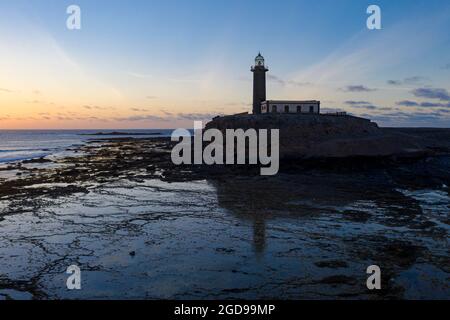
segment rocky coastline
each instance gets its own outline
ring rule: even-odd
[[[443,152],[411,158],[349,158],[296,161],[283,160],[278,176],[260,177],[257,168],[244,166],[174,166],[169,158],[173,143],[167,138],[124,138],[96,139],[74,150],[76,155],[52,160],[46,158],[3,165],[0,169],[0,259],[5,262],[0,270],[0,299],[94,298],[251,298],[321,298],[385,299],[390,298],[440,298],[448,296],[448,244],[450,196],[450,157]],[[83,271],[86,289],[76,296],[64,289],[65,267],[78,263]],[[365,287],[365,267],[375,262],[383,266],[383,291],[369,294]],[[435,129],[382,129],[394,134],[419,135],[426,141],[445,137],[450,131]],[[220,279],[225,273],[228,281],[211,283],[210,278]],[[121,290],[106,291],[109,282]],[[417,279],[412,288],[405,279],[411,278]]]
[[[227,129],[280,129],[280,158],[285,159],[296,160],[319,159],[342,159],[359,157],[366,158],[385,158],[418,157],[441,154],[448,154],[450,150],[450,129],[416,129],[412,128],[394,129],[381,128],[375,123],[370,120],[349,115],[303,114],[289,114],[243,115],[236,115],[217,117],[206,125],[206,129],[213,128],[223,131]]]

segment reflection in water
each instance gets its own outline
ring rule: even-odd
[[[420,191],[405,183],[396,183],[397,177],[380,172],[345,173],[309,172],[289,175],[281,174],[275,177],[234,176],[216,180],[170,183],[159,180],[132,181],[120,179],[113,183],[92,186],[88,192],[52,200],[47,197],[44,206],[27,209],[20,203],[21,214],[10,215],[0,223],[0,295],[15,296],[17,291],[30,292],[33,297],[78,298],[102,298],[251,299],[315,299],[340,298],[371,299],[379,297],[448,298],[448,220],[449,196],[448,189]],[[78,292],[68,292],[64,286],[67,266],[79,261],[83,273],[84,289]],[[384,292],[367,292],[365,270],[370,263],[382,266]],[[0,210],[11,210],[15,206],[8,203]],[[35,190],[49,187],[38,185]],[[30,279],[25,285],[22,279]]]
[[[315,282],[323,287],[317,291],[326,290],[331,296],[332,288],[349,286],[351,290],[345,294],[357,296],[363,295],[364,288],[358,284],[366,281],[361,271],[371,264],[381,265],[385,276],[383,285],[387,292],[395,296],[417,296],[404,291],[404,274],[414,273],[414,277],[440,279],[445,282],[446,268],[441,262],[447,259],[449,225],[443,212],[450,212],[448,189],[437,193],[446,195],[438,197],[438,204],[432,196],[437,192],[425,192],[426,200],[398,189],[400,184],[404,189],[415,188],[404,184],[404,173],[399,177],[393,174],[388,178],[383,170],[374,171],[350,173],[311,172],[289,175],[283,174],[273,177],[247,177],[210,181],[217,191],[218,205],[239,220],[249,222],[253,229],[253,248],[257,258],[263,256],[274,259],[270,263],[275,265],[283,263],[289,270],[300,261],[306,266],[313,264],[319,268],[300,271],[293,269],[292,273],[298,276],[309,274],[307,279],[318,278]],[[413,289],[422,291],[425,295],[444,296],[448,293],[448,288],[440,287],[428,288],[427,284]],[[419,258],[428,263],[427,268],[435,271],[430,273],[424,268],[418,268],[416,262]],[[335,269],[336,275],[322,278],[327,270]],[[434,180],[430,177],[430,188],[435,186]],[[423,255],[434,256],[431,260],[425,259]],[[427,180],[421,179],[421,186],[427,184]],[[347,278],[346,273],[353,275]]]
[[[254,221],[253,228],[253,244],[255,252],[259,254],[263,252],[266,246],[266,223],[265,218],[257,216]]]

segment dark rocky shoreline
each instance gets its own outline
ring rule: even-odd
[[[278,129],[280,137],[280,158],[295,159],[332,159],[341,158],[346,159],[358,157],[369,158],[402,157],[419,157],[440,154],[448,154],[450,150],[450,129],[422,128],[381,128],[375,123],[367,119],[349,115],[305,114],[268,114],[264,115],[233,115],[214,118],[211,122],[207,123],[206,129],[218,129],[223,132],[228,129]]]
[[[307,298],[318,299],[341,298],[370,299],[403,298],[449,298],[449,265],[448,250],[450,195],[450,157],[444,152],[416,157],[363,157],[298,161],[286,159],[281,164],[280,173],[273,177],[260,177],[258,167],[174,166],[170,160],[171,140],[164,138],[141,139],[122,138],[93,141],[79,148],[76,156],[50,161],[43,159],[7,165],[0,169],[0,259],[7,261],[0,270],[0,297],[11,298],[104,298]],[[65,267],[75,262],[89,273],[88,280],[100,276],[116,283],[117,289],[103,293],[101,283],[73,296],[63,287]],[[365,266],[378,263],[383,269],[383,291],[372,293],[365,289]],[[164,286],[160,279],[169,281],[171,289],[165,294],[157,294]],[[149,266],[150,277],[141,277],[142,265]],[[226,273],[231,281],[222,283],[220,275]],[[443,135],[440,130],[421,134]],[[62,240],[49,241],[57,233]],[[147,282],[149,290],[138,289]],[[210,261],[220,261],[221,267]]]

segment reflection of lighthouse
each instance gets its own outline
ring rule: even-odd
[[[264,64],[264,60],[263,56],[259,53],[255,60],[255,65],[250,69],[253,73],[253,114],[261,114],[261,103],[266,100],[266,73],[268,70]]]
[[[260,217],[256,216],[254,220],[253,229],[253,243],[254,249],[256,253],[263,253],[265,249],[266,245],[266,222],[264,217]]]
[[[274,198],[268,194],[271,184],[270,180],[254,181],[254,183],[248,183],[248,180],[224,181],[220,180],[209,180],[217,190],[218,202],[220,206],[239,219],[245,221],[245,225],[251,226],[250,234],[252,237],[252,248],[256,255],[260,256],[264,253],[267,247],[267,221],[268,213],[272,211],[271,204],[278,208],[279,204],[278,201],[283,202],[283,197],[278,195]]]

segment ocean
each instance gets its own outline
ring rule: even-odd
[[[152,137],[167,137],[172,133],[172,129],[133,129],[127,130],[110,129],[106,130],[0,130],[0,163],[6,163],[43,157],[52,156],[58,157],[68,155],[66,149],[72,147],[83,144],[89,140],[103,138],[126,137],[137,137],[141,138]],[[106,133],[120,132],[130,134],[125,136],[119,135],[91,135],[99,132]]]

